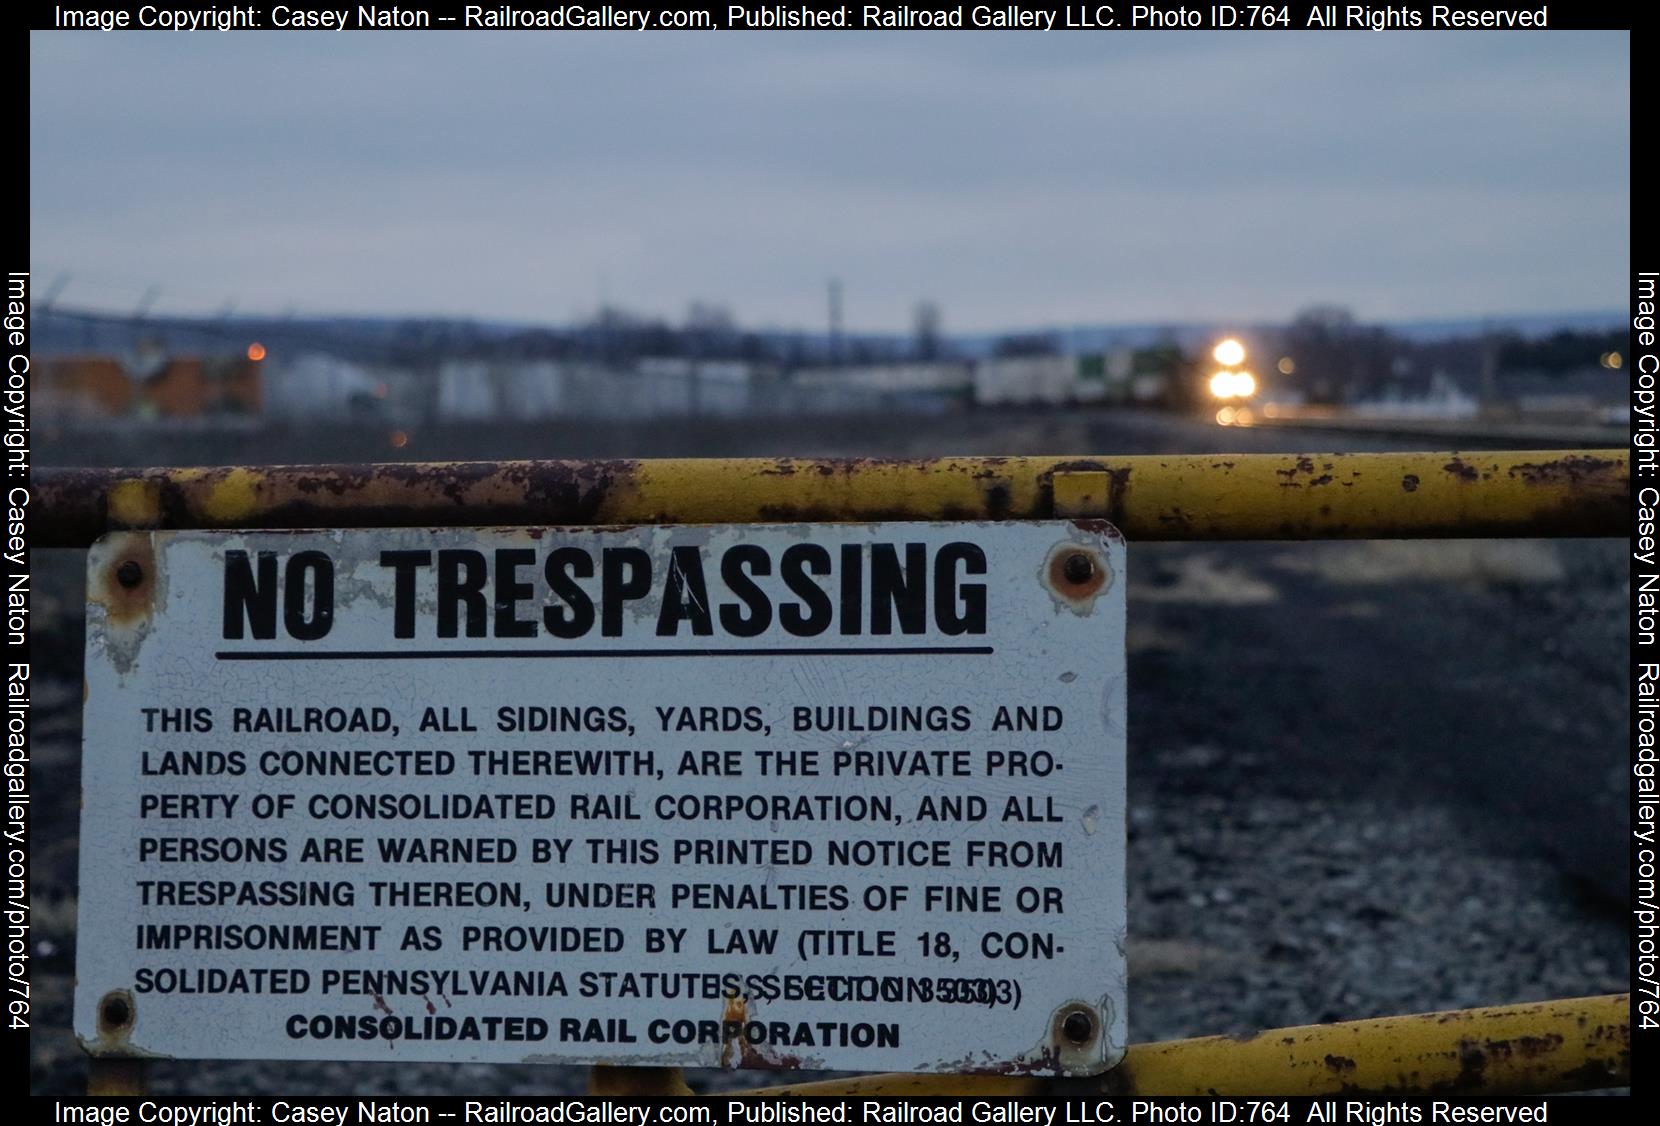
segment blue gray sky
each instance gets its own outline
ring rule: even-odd
[[[157,284],[156,312],[213,312],[231,301],[244,313],[440,314],[557,323],[588,315],[603,301],[678,321],[694,299],[727,305],[744,325],[817,328],[824,323],[827,278],[842,279],[849,328],[902,331],[922,298],[939,303],[949,332],[1121,321],[1280,320],[1313,301],[1346,304],[1365,320],[1624,309],[1629,258],[1629,37],[1626,33],[684,34],[44,34],[31,38],[31,249],[37,289],[67,276],[63,304],[130,310]]]

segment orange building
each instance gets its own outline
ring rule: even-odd
[[[120,359],[106,356],[44,358],[38,366],[37,403],[43,414],[85,417],[117,417],[138,414],[166,417],[197,417],[220,414],[253,415],[263,411],[262,362],[242,357],[173,357],[145,376],[135,376]]]
[[[133,382],[120,360],[106,356],[73,356],[42,359],[37,365],[38,379],[35,389],[35,407],[46,415],[87,416],[118,416],[126,414],[133,408],[136,392]]]

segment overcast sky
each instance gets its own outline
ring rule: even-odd
[[[33,34],[31,49],[31,239],[37,290],[68,276],[63,304],[128,310],[158,284],[157,312],[213,312],[233,299],[241,312],[444,314],[559,323],[590,314],[602,300],[679,321],[694,298],[726,304],[744,325],[821,328],[827,278],[841,278],[850,329],[906,329],[918,299],[938,301],[948,331],[1138,321],[1283,319],[1315,300],[1347,304],[1365,319],[1624,309],[1629,258],[1629,35],[1622,33],[619,34]]]

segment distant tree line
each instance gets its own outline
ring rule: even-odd
[[[1558,377],[1597,367],[1608,353],[1624,351],[1626,335],[1617,329],[1602,331],[1562,330],[1542,338],[1529,338],[1512,330],[1468,333],[1443,339],[1413,340],[1381,326],[1359,323],[1347,308],[1322,304],[1302,310],[1282,332],[1267,334],[1273,356],[1261,362],[1277,386],[1296,387],[1315,402],[1362,398],[1393,390],[1408,393],[1423,392],[1438,373],[1478,390],[1484,381],[1512,374],[1541,374]],[[1277,359],[1287,360],[1290,371],[1275,370]]]
[[[1558,376],[1593,365],[1601,357],[1610,353],[1621,354],[1623,362],[1629,339],[1625,331],[1587,332],[1564,330],[1536,340],[1528,340],[1512,334],[1503,338],[1499,344],[1498,361],[1501,371],[1536,372]]]

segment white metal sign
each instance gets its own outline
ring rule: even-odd
[[[181,1057],[589,1063],[1092,1074],[1118,1061],[1125,1043],[1125,550],[1118,533],[1100,521],[1056,522],[117,534],[90,551],[76,1032],[93,1052]]]

